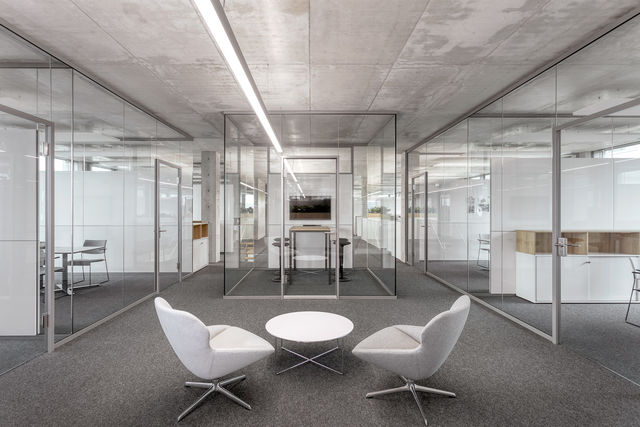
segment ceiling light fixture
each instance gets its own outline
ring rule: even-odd
[[[217,46],[227,65],[243,92],[275,149],[277,153],[283,153],[282,148],[266,114],[266,109],[257,89],[245,60],[241,52],[223,8],[218,0],[192,0],[210,34]]]

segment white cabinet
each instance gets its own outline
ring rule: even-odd
[[[209,252],[209,240],[207,236],[203,238],[193,240],[193,270],[194,272],[203,268],[208,265]]]
[[[632,284],[631,266],[628,255],[615,255],[571,255],[561,258],[562,293],[562,302],[569,303],[610,302],[623,302],[628,300]],[[551,254],[534,255],[516,252],[516,295],[522,298],[535,303],[550,303],[552,299],[552,258]]]
[[[628,256],[595,256],[590,259],[589,299],[596,301],[608,301],[612,300],[621,301],[628,301],[633,283],[631,271],[631,265]]]

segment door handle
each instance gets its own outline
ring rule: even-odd
[[[578,244],[574,244],[568,243],[568,239],[564,237],[560,237],[556,243],[553,244],[558,248],[558,255],[562,257],[568,256],[567,255],[567,248],[570,247],[579,247],[582,245]]]

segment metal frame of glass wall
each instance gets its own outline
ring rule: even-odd
[[[456,244],[467,249],[463,260],[467,273],[462,277],[428,268],[427,275],[452,288],[469,295],[477,302],[556,344],[566,341],[561,312],[563,306],[604,302],[595,300],[564,302],[561,270],[564,250],[574,246],[570,236],[568,242],[562,228],[562,175],[574,169],[593,168],[599,165],[562,169],[568,155],[563,152],[563,132],[604,119],[640,119],[638,108],[640,100],[635,93],[640,77],[632,71],[637,57],[628,53],[640,30],[640,17],[634,16],[595,37],[551,65],[519,82],[452,124],[430,136],[406,152],[405,173],[408,188],[417,173],[429,172],[430,193],[459,190],[462,209],[466,217],[460,230],[448,234],[458,236],[456,241],[442,249],[450,249]],[[549,247],[539,254],[544,263],[545,296],[537,306],[545,309],[541,319],[518,310],[507,300],[514,292],[497,289],[498,298],[492,300],[490,292],[498,281],[502,287],[507,274],[505,254],[516,247],[516,234],[528,225],[549,236],[537,236],[535,243]],[[471,276],[479,233],[487,233],[493,252],[487,262],[492,268],[492,276],[486,278],[486,292],[473,289]],[[470,218],[478,212],[478,199],[473,192],[487,190],[490,213],[480,232]],[[505,218],[516,201],[525,207],[533,206],[534,199],[526,199],[531,194],[535,195],[540,215],[536,217]],[[436,222],[452,228],[440,212],[435,212]],[[603,145],[599,151],[614,151],[616,144]],[[412,215],[410,201],[405,198],[405,213]],[[613,86],[618,93],[610,99],[602,94],[611,92]],[[438,200],[442,206],[452,203],[452,195],[446,200]],[[408,237],[413,227],[407,223],[405,232]],[[620,298],[610,304],[626,305]],[[581,152],[570,156],[581,160]],[[410,251],[408,238],[404,248]],[[600,209],[614,209],[607,205]],[[611,227],[611,233],[620,231]],[[437,181],[439,189],[432,187]]]
[[[29,42],[4,26],[0,26],[0,36],[11,48],[11,67],[0,68],[0,86],[3,90],[1,111],[16,112],[44,125],[50,125],[50,139],[56,142],[49,151],[51,165],[46,172],[55,176],[55,184],[47,194],[56,218],[51,217],[51,237],[46,240],[65,247],[80,247],[86,239],[106,239],[106,255],[109,259],[108,267],[103,263],[93,264],[93,277],[97,279],[109,273],[110,283],[104,284],[104,304],[98,296],[98,288],[72,290],[69,295],[50,285],[47,312],[49,316],[48,352],[58,347],[158,293],[155,276],[155,160],[160,159],[180,166],[183,179],[180,186],[179,233],[185,240],[178,256],[181,274],[176,277],[176,282],[192,272],[191,245],[192,198],[191,177],[192,163],[192,137],[132,104],[119,95]],[[78,265],[73,274],[74,256],[69,257],[70,282],[79,281]],[[56,250],[47,247],[46,252],[52,255]],[[48,276],[55,281],[54,273]]]

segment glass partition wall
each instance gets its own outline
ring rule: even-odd
[[[413,219],[408,225],[408,260],[422,270],[419,238],[426,237],[426,274],[471,295],[546,338],[565,345],[633,381],[640,382],[640,371],[634,361],[640,347],[640,209],[635,207],[640,174],[638,162],[640,155],[640,74],[636,70],[640,55],[640,19],[635,18],[409,152],[407,171],[409,179],[407,215]],[[415,233],[421,227],[419,210],[421,175],[426,181],[426,233]]]
[[[39,249],[31,252],[33,260],[38,259],[38,269],[30,272],[29,281],[35,273],[38,285],[33,285],[23,276],[14,276],[16,286],[35,293],[39,303],[32,301],[39,314],[47,312],[43,304],[47,278],[40,273],[44,261],[50,254],[54,258],[53,297],[56,317],[48,320],[55,343],[154,293],[156,289],[154,265],[155,183],[155,159],[163,159],[180,166],[183,172],[181,208],[183,225],[189,232],[183,232],[182,272],[191,272],[191,142],[182,133],[170,128],[4,28],[0,28],[0,104],[54,124],[55,146],[53,153],[54,199],[54,248],[47,254],[44,232],[45,189],[41,187],[39,197],[34,197],[31,204],[20,209],[26,222],[30,214],[38,215],[38,238],[30,235],[28,240],[40,242]],[[7,188],[7,180],[19,170],[27,172],[37,166],[26,186],[44,185],[45,165],[38,157],[42,158],[42,152],[12,152],[23,133],[11,135],[16,125],[2,116],[0,146],[0,191],[11,190],[15,197],[17,188]],[[0,321],[0,372],[9,369],[47,349],[42,340],[42,319],[32,319],[36,329],[18,335],[2,327],[16,324],[17,317]],[[3,225],[15,228],[20,222],[18,217],[3,216]],[[3,284],[0,288],[0,301],[14,291]],[[11,197],[4,192],[0,206],[6,208]],[[35,150],[35,137],[32,146],[22,148]],[[26,196],[27,186],[21,190]],[[179,279],[175,273],[173,283]],[[2,314],[9,313],[0,307]]]
[[[231,114],[225,116],[224,224],[225,297],[304,298],[395,297],[396,201],[395,114],[288,114],[272,115],[271,119],[284,152],[277,154],[253,114]]]

